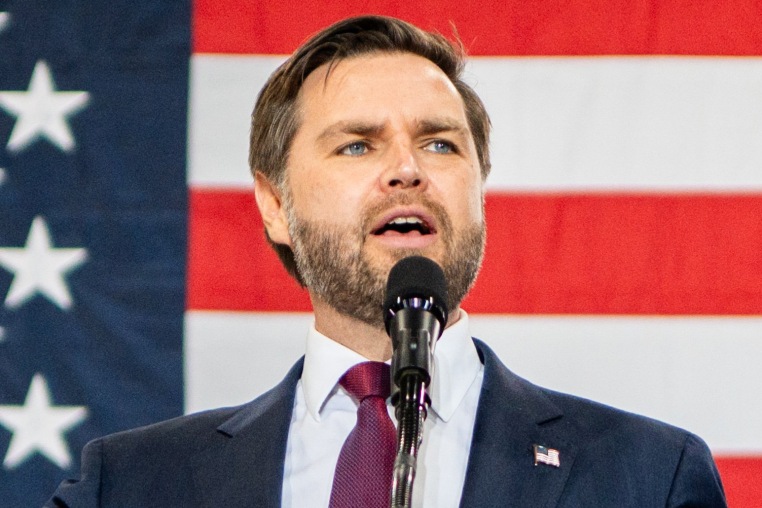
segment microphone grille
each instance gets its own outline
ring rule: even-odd
[[[440,307],[446,312],[448,305],[448,296],[447,285],[443,271],[437,263],[425,257],[419,256],[411,256],[402,259],[393,266],[388,277],[386,297],[384,304],[385,314],[392,308],[399,299],[419,297],[424,298],[433,298],[434,304]]]

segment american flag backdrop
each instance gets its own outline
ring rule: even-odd
[[[449,36],[455,27],[470,55],[467,78],[487,104],[493,123],[493,167],[487,197],[488,248],[480,279],[463,306],[472,316],[474,334],[488,342],[512,370],[542,385],[592,398],[688,428],[706,439],[718,462],[731,507],[762,507],[762,27],[762,5],[755,0],[698,1],[632,0],[357,2],[277,2],[229,0],[98,2],[0,1],[0,474],[0,506],[39,506],[61,479],[77,474],[81,446],[96,436],[205,408],[244,402],[273,385],[301,354],[310,318],[308,297],[288,277],[264,241],[247,166],[248,119],[257,93],[271,71],[310,34],[343,17],[364,13],[394,15]]]
[[[183,352],[188,217],[186,171],[188,75],[191,7],[178,2],[144,2],[32,1],[0,2],[0,240],[0,507],[39,507],[60,480],[78,471],[80,449],[94,436],[179,415],[184,409]]]

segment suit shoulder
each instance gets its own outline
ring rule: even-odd
[[[636,439],[648,437],[652,439],[658,438],[681,444],[690,436],[699,440],[701,439],[686,430],[653,418],[628,411],[578,396],[538,387],[550,400],[560,408],[566,418],[574,420],[583,432],[593,435],[602,432],[620,431],[630,433]]]
[[[204,440],[215,433],[217,428],[245,406],[219,408],[181,416],[167,420],[107,435],[95,440],[106,450],[119,453],[133,450],[138,453],[143,453],[143,450],[157,451],[169,447],[191,447],[201,439]]]
[[[482,408],[484,418],[493,422],[505,422],[507,432],[520,421],[528,429],[535,429],[533,438],[568,444],[573,443],[580,451],[576,462],[589,461],[591,467],[598,463],[610,463],[614,459],[628,462],[624,469],[632,470],[642,466],[643,471],[658,468],[667,476],[673,472],[683,458],[699,458],[701,462],[713,465],[708,447],[701,438],[685,430],[663,422],[581,397],[560,392],[536,385],[518,376],[505,367],[494,352],[481,342],[475,341],[485,366],[483,393],[490,394]],[[692,452],[684,456],[686,450]]]
[[[188,449],[204,447],[219,436],[228,435],[235,432],[249,421],[292,401],[294,389],[301,374],[302,360],[299,360],[291,369],[283,380],[276,386],[249,402],[241,405],[207,410],[112,434],[96,440],[106,449],[112,447],[120,449],[138,448],[142,450],[162,449],[168,447],[184,447]]]
[[[491,349],[479,340],[475,342],[485,365],[485,381],[499,393],[509,394],[513,403],[519,405],[529,418],[545,426],[566,428],[580,438],[589,439],[604,436],[628,435],[630,440],[657,439],[663,444],[667,441],[681,447],[685,441],[691,434],[687,431],[655,419],[637,414],[582,397],[539,386],[517,375],[508,369]]]
[[[63,481],[47,506],[198,506],[201,492],[207,492],[212,484],[220,484],[230,463],[238,460],[241,470],[253,467],[250,461],[255,454],[269,458],[263,462],[269,465],[285,446],[286,436],[277,432],[283,425],[269,425],[273,422],[288,421],[293,401],[294,389],[301,371],[301,362],[297,362],[283,381],[256,399],[244,405],[204,411],[109,435],[90,441],[83,450],[80,478]],[[199,492],[192,489],[196,485],[203,485]]]
[[[590,472],[595,470],[597,464],[607,464],[605,475],[619,484],[637,485],[645,479],[649,481],[650,496],[661,492],[666,498],[658,500],[658,504],[669,506],[725,507],[726,503],[721,481],[709,447],[703,439],[691,432],[668,423],[579,397],[545,389],[540,389],[565,412],[562,418],[578,437],[578,441],[581,445],[576,459],[575,476],[582,483],[596,476]],[[600,485],[602,480],[596,479],[592,482]]]

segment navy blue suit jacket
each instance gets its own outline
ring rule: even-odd
[[[460,506],[465,508],[510,507],[726,507],[719,476],[707,446],[699,437],[663,423],[621,411],[597,403],[537,387],[509,371],[485,344],[476,342],[485,370],[465,483]],[[196,507],[280,507],[285,452],[296,386],[303,366],[300,360],[279,385],[248,404],[191,415],[97,439],[83,450],[82,479],[63,482],[46,506],[78,508],[111,507],[143,508]],[[560,454],[560,467],[534,463],[533,444],[556,448]]]

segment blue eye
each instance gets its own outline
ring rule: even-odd
[[[447,141],[441,140],[434,140],[425,146],[424,149],[437,153],[446,154],[453,153],[457,152],[453,144]]]
[[[353,156],[362,155],[368,151],[368,147],[366,143],[362,141],[358,141],[349,144],[342,148],[340,152],[341,154]]]

